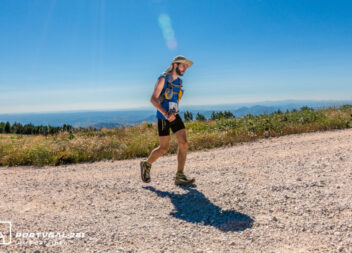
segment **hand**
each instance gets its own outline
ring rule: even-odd
[[[174,113],[167,113],[165,116],[169,122],[170,122],[174,121],[176,117]]]

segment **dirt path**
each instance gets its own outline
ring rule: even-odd
[[[176,155],[163,156],[153,164],[151,175],[152,181],[147,185],[140,180],[139,159],[78,164],[58,167],[0,167],[0,220],[12,222],[12,243],[8,246],[0,246],[0,251],[41,252],[231,252],[352,252],[352,129],[334,131],[285,136],[278,138],[271,138],[229,147],[188,153],[185,174],[196,177],[197,188],[179,188],[174,185],[173,178],[176,171]],[[75,238],[62,238],[64,232],[67,237],[76,232]],[[0,224],[0,229],[7,230],[6,224]],[[5,241],[9,238],[4,235]]]

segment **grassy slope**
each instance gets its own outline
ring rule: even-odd
[[[0,134],[0,165],[4,166],[29,165],[58,165],[68,163],[95,161],[106,159],[123,159],[148,156],[152,149],[159,145],[156,124],[143,123],[133,127],[109,129],[103,129],[96,131],[75,132],[73,135],[66,132],[48,136],[37,135],[37,136],[9,134]],[[226,145],[274,136],[280,136],[288,134],[348,128],[352,127],[352,105],[348,105],[338,108],[331,108],[319,110],[303,109],[295,112],[277,113],[256,116],[248,115],[244,117],[232,119],[223,119],[214,121],[196,122],[185,123],[187,131],[187,137],[189,145],[189,150],[198,150]],[[177,152],[177,143],[173,136],[170,142],[170,148],[169,152],[173,153]]]

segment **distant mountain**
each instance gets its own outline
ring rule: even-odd
[[[127,111],[107,111],[75,112],[46,113],[35,113],[13,114],[0,114],[0,121],[9,121],[12,125],[12,123],[17,122],[24,124],[31,123],[35,125],[42,125],[61,126],[66,123],[75,127],[84,127],[95,126],[98,128],[112,126],[121,126],[135,124],[142,121],[153,114],[153,110],[142,110],[138,111],[132,110]]]
[[[67,124],[77,127],[113,128],[118,127],[139,124],[144,121],[149,122],[156,122],[156,108],[148,108],[143,110],[139,109],[108,111],[86,111],[42,113],[5,114],[0,114],[0,121],[4,122],[8,121],[12,124],[16,122],[23,124],[31,123],[35,125],[42,125],[61,126]],[[318,101],[285,100],[281,101],[266,101],[254,103],[241,103],[210,105],[190,105],[180,106],[180,116],[184,119],[183,115],[185,111],[190,111],[195,119],[197,112],[202,113],[208,120],[213,112],[224,111],[230,111],[237,117],[241,117],[250,114],[255,115],[274,112],[280,109],[283,113],[287,110],[299,109],[304,106],[308,106],[317,109],[334,106],[338,107],[344,104],[352,104],[352,100],[338,101]]]
[[[101,123],[97,123],[90,125],[90,127],[99,129],[104,128],[110,128],[110,129],[124,126],[124,125],[117,123],[103,122],[99,122]]]
[[[227,110],[235,110],[240,108],[245,107],[249,108],[255,106],[278,107],[287,107],[291,106],[296,108],[306,106],[312,107],[317,109],[320,108],[325,108],[329,106],[339,106],[345,104],[352,104],[352,100],[294,100],[290,99],[292,100],[270,101],[253,102],[241,103],[219,104],[215,105],[190,105],[182,106],[183,110],[195,111],[199,110],[203,111],[212,110],[222,111]]]
[[[278,110],[285,112],[286,110],[291,111],[295,108],[297,110],[304,106],[307,106],[316,109],[331,107],[333,106],[338,107],[345,104],[352,104],[352,100],[336,101],[316,101],[290,100],[285,100],[281,101],[268,101],[253,103],[240,103],[205,106],[183,106],[181,112],[190,111],[193,115],[194,119],[198,111],[202,115],[209,119],[213,111],[217,112],[220,111],[229,111],[237,117],[241,117],[250,114],[255,115],[272,113]]]

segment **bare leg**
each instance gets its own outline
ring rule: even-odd
[[[150,165],[155,161],[161,156],[167,152],[169,148],[169,146],[170,136],[159,136],[160,144],[159,146],[152,151],[147,160],[147,163]]]
[[[177,155],[178,161],[178,165],[177,172],[183,172],[185,164],[187,153],[188,148],[188,144],[186,136],[186,129],[182,129],[174,133],[177,139],[178,143],[178,151]]]

